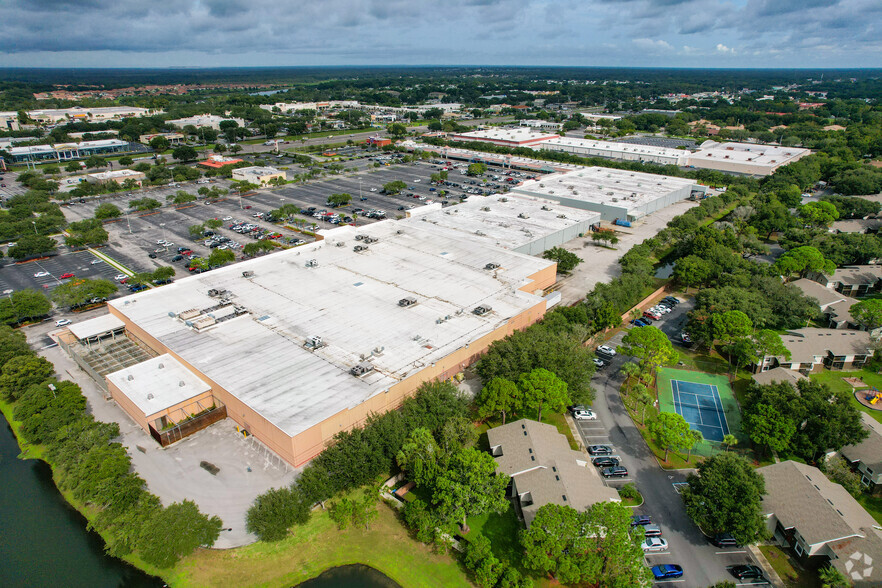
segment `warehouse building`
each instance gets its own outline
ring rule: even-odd
[[[9,131],[16,131],[20,129],[18,117],[18,112],[14,111],[0,111],[0,130]]]
[[[77,143],[64,143],[10,148],[9,152],[13,163],[29,162],[64,161],[87,158],[93,155],[105,155],[115,153],[133,152],[131,145],[126,141],[115,139],[104,139],[106,140],[84,141]]]
[[[645,145],[584,139],[569,137],[557,137],[542,142],[534,146],[534,149],[563,152],[569,153],[583,157],[599,157],[625,161],[634,161],[664,165],[684,165],[690,152],[674,149]]]
[[[100,183],[113,181],[121,185],[128,180],[133,180],[140,187],[146,179],[146,174],[130,169],[122,169],[88,174],[87,173],[86,180],[93,183]]]
[[[232,180],[243,181],[262,186],[266,185],[273,180],[278,178],[282,180],[287,180],[286,172],[272,167],[251,166],[234,169],[232,173]]]
[[[44,109],[27,111],[28,117],[40,124],[52,124],[65,123],[70,121],[79,122],[101,122],[113,120],[120,120],[125,118],[151,116],[162,113],[162,110],[125,106],[103,107],[77,107],[62,109]]]
[[[702,144],[699,151],[690,155],[686,163],[690,167],[715,170],[730,173],[754,176],[769,176],[780,167],[796,161],[810,154],[811,150],[799,148],[745,143],[720,143],[709,140]]]
[[[493,342],[540,319],[547,309],[543,291],[555,283],[556,263],[488,245],[481,240],[424,228],[417,222],[384,221],[365,227],[346,226],[322,232],[320,241],[195,276],[107,303],[111,315],[123,325],[127,336],[157,359],[108,376],[107,387],[136,422],[159,440],[183,418],[197,420],[200,411],[215,415],[217,408],[291,464],[301,465],[322,451],[337,433],[362,424],[369,415],[394,409],[423,382],[453,377],[471,363]]]
[[[167,123],[182,129],[187,126],[193,126],[197,128],[209,128],[220,131],[220,123],[226,121],[231,120],[237,123],[239,127],[244,127],[245,123],[244,119],[231,117],[225,117],[208,114],[202,114],[180,119],[169,120]]]
[[[649,214],[683,200],[691,198],[700,199],[706,195],[707,188],[688,179],[599,167],[589,167],[561,173],[550,174],[539,179],[528,181],[513,189],[515,193],[554,201],[566,207],[593,211],[601,214],[602,220],[609,221],[619,220],[633,222]]]
[[[428,230],[441,231],[447,234],[461,234],[464,239],[476,239],[492,245],[527,255],[541,255],[544,251],[563,244],[590,231],[600,223],[600,213],[581,209],[564,207],[554,201],[513,194],[484,197],[473,197],[463,203],[444,208],[438,203],[414,209],[409,219],[404,224],[416,224]]]
[[[451,135],[450,139],[454,141],[472,141],[490,143],[497,145],[515,148],[516,147],[532,146],[557,137],[559,135],[537,132],[527,127],[517,127],[513,128],[493,128],[465,133]]]

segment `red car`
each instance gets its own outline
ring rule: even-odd
[[[247,205],[242,208],[246,209],[250,209],[253,208],[249,205]]]
[[[72,278],[76,275],[73,273],[67,272],[69,273],[65,273],[60,276],[60,279],[65,279]]]

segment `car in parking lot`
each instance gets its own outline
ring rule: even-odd
[[[91,265],[96,265],[101,263],[104,261],[101,259],[95,259],[90,262]]]
[[[663,300],[671,303],[675,305],[679,304],[681,301],[677,298],[673,296],[666,296]]]
[[[642,526],[653,524],[649,515],[641,514],[637,514],[631,516],[631,527]]]
[[[759,566],[744,564],[742,565],[738,565],[728,566],[727,569],[731,575],[740,580],[749,579],[765,579],[764,572]]]
[[[575,420],[597,420],[597,414],[590,410],[582,410],[580,411],[576,411],[573,416]]]
[[[601,359],[595,357],[593,360],[592,360],[596,368],[602,368],[604,367],[608,364]]]
[[[158,257],[156,253],[151,252],[151,253],[148,254],[148,257],[152,259],[156,259]]]
[[[649,524],[643,525],[644,531],[644,537],[655,537],[663,535],[661,529],[657,524]]]
[[[58,278],[63,279],[73,278],[75,275],[75,274],[71,272],[68,272],[63,274]]]
[[[740,545],[733,535],[727,533],[720,533],[715,535],[710,539],[712,544],[716,546],[721,548],[732,547],[740,547]]]
[[[124,274],[119,274],[114,277],[114,280],[120,281],[125,279],[128,277]]]
[[[34,276],[35,278],[44,277],[50,276],[50,272],[46,271],[41,271],[34,274]]]
[[[621,466],[613,466],[601,469],[601,473],[605,478],[618,477],[625,477],[628,475],[628,471],[625,467]]]
[[[616,355],[616,351],[611,347],[606,345],[602,345],[596,348],[596,352],[613,357]]]
[[[605,445],[592,445],[588,447],[588,451],[590,455],[599,456],[607,456],[612,454],[612,447]]]
[[[655,320],[660,320],[661,316],[658,314],[654,312],[648,310],[643,313],[644,318],[649,318]]]
[[[632,324],[639,327],[646,326],[648,326],[650,323],[643,318],[637,318],[639,319],[632,320],[631,323]]]
[[[662,580],[675,578],[679,578],[683,576],[683,569],[680,565],[674,564],[661,564],[663,565],[652,566],[651,571],[655,580]]]
[[[662,538],[658,537],[649,537],[644,540],[641,546],[644,552],[651,552],[664,551],[668,549],[668,544],[666,540]]]
[[[606,456],[602,457],[597,457],[592,460],[592,464],[596,467],[611,467],[619,465],[619,461],[617,458]]]
[[[70,325],[72,321],[68,319],[60,319],[55,322],[55,326],[58,327]]]

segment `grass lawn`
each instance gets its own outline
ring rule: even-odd
[[[850,377],[856,377],[862,379],[867,385],[876,387],[882,391],[882,375],[866,370],[848,372],[840,371],[828,371],[826,370],[810,376],[810,380],[821,382],[827,384],[831,390],[847,392],[851,397],[853,405],[860,410],[869,414],[878,421],[882,423],[882,411],[873,410],[865,406],[853,398],[851,386],[844,381],[843,378]]]
[[[367,531],[360,529],[339,530],[325,512],[315,512],[307,525],[295,527],[291,535],[283,541],[272,543],[261,542],[233,550],[200,550],[180,562],[166,578],[170,586],[242,586],[289,587],[316,576],[331,567],[359,563],[374,567],[404,587],[465,586],[471,585],[457,562],[450,555],[433,553],[432,548],[412,539],[389,506],[381,502],[378,516]]]
[[[477,535],[483,535],[491,541],[492,549],[495,556],[501,560],[507,560],[518,567],[523,555],[523,550],[519,542],[519,533],[524,527],[517,518],[514,508],[510,504],[508,509],[503,514],[488,513],[466,519],[470,529],[469,533],[464,535],[465,539],[470,539]]]
[[[804,568],[800,565],[788,554],[778,546],[759,546],[760,549],[766,558],[781,578],[786,588],[820,588],[821,584],[816,574]]]
[[[872,517],[882,526],[882,497],[869,495],[862,493],[857,498],[857,500]]]

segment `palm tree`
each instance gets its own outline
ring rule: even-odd
[[[633,362],[627,362],[620,368],[620,372],[625,376],[625,382],[627,386],[627,392],[630,393],[631,389],[631,379],[635,376],[640,372],[640,368],[638,364]]]
[[[686,462],[689,462],[691,458],[691,454],[696,445],[700,443],[704,440],[703,435],[700,431],[691,429],[686,433],[685,445],[688,451]]]
[[[635,399],[635,406],[642,406],[641,424],[645,424],[645,410],[654,403],[655,399],[646,386],[641,383],[639,383],[634,386],[633,390]]]
[[[728,452],[731,446],[737,445],[738,441],[737,437],[731,434],[726,434],[723,438],[722,442],[726,447],[726,451]]]

